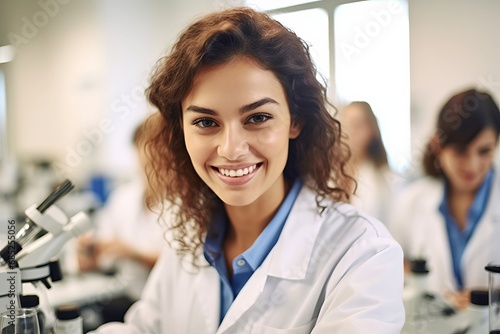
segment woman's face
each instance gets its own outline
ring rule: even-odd
[[[494,130],[490,129],[483,129],[475,138],[463,151],[452,145],[448,145],[441,149],[437,156],[443,172],[448,179],[453,190],[463,192],[474,192],[479,188],[488,172],[492,166],[497,140],[497,136]]]
[[[365,112],[360,106],[354,105],[350,105],[343,110],[342,123],[348,136],[347,141],[352,153],[355,158],[361,158],[365,155],[369,145],[374,136],[374,132]]]
[[[198,73],[191,90],[182,101],[183,119],[183,127],[186,146],[195,170],[202,179],[224,203],[234,206],[248,205],[259,199],[273,198],[283,191],[284,179],[282,174],[288,157],[289,139],[297,137],[301,130],[291,120],[285,92],[280,82],[272,72],[261,68],[254,61],[240,57],[221,65],[205,68]]]

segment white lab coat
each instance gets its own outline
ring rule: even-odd
[[[402,301],[403,279],[403,258],[401,248],[390,235],[382,223],[358,212],[352,205],[322,201],[327,207],[321,214],[315,203],[315,195],[308,187],[303,187],[292,209],[276,245],[240,292],[219,327],[220,303],[220,285],[218,272],[201,257],[203,266],[197,270],[177,256],[173,250],[167,249],[159,260],[151,275],[141,300],[135,304],[127,314],[125,324],[105,324],[96,331],[100,334],[152,334],[256,333],[260,334],[283,333],[291,334],[310,333],[362,333],[383,334],[400,333],[404,320],[404,309]]]
[[[444,193],[444,182],[430,177],[425,177],[412,182],[400,195],[394,204],[388,226],[391,232],[403,247],[406,259],[423,258],[427,260],[430,273],[428,282],[430,291],[438,293],[457,290],[456,280],[453,273],[453,267],[445,220],[439,209]],[[464,289],[488,288],[488,274],[483,268],[490,262],[500,263],[500,243],[497,238],[500,234],[500,179],[497,172],[493,181],[489,200],[486,209],[465,249],[462,259]]]

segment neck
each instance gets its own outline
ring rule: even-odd
[[[242,252],[249,248],[273,218],[289,190],[291,185],[283,179],[278,181],[281,184],[274,185],[270,191],[262,196],[253,203],[246,206],[230,206],[226,205],[226,210],[230,223],[228,233],[225,241],[230,243]]]
[[[448,208],[451,214],[454,218],[457,223],[459,228],[462,230],[465,228],[467,221],[467,215],[474,199],[477,191],[461,191],[457,190],[449,189],[448,202]]]

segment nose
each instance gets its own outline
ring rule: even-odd
[[[247,138],[247,134],[246,134],[244,129],[237,125],[231,125],[233,126],[228,126],[223,129],[220,134],[217,150],[218,155],[227,159],[231,161],[236,161],[247,153],[249,149]]]
[[[481,169],[481,158],[475,154],[467,154],[466,158],[462,161],[464,169],[470,172],[476,172]]]

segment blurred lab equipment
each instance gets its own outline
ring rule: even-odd
[[[78,306],[74,305],[67,305],[56,308],[56,319],[57,317],[56,325],[55,334],[83,334],[82,327],[83,329],[83,323],[82,318],[80,314]]]
[[[51,333],[50,329],[47,328],[46,319],[46,315],[41,311],[40,306],[40,300],[38,296],[39,295],[24,294],[26,295],[20,295],[20,304],[21,308],[30,308],[35,310],[37,314],[38,321],[40,330],[40,334],[42,334]]]
[[[65,219],[64,214],[57,209],[53,204],[63,196],[73,189],[73,184],[67,180],[59,186],[39,205],[34,205],[27,209],[26,212],[27,217],[24,226],[15,234],[15,238],[10,239],[11,231],[9,231],[9,243],[4,247],[0,253],[0,265],[4,265],[8,262],[14,260],[13,256],[20,252],[23,248],[25,246],[49,232],[54,233],[59,233],[62,228],[60,219]],[[33,217],[30,215],[34,215],[38,221],[38,225],[33,222]],[[47,216],[43,216],[44,212],[50,208],[51,212],[47,212]],[[52,219],[46,217],[52,217]]]
[[[488,321],[489,317],[488,298],[488,290],[472,290],[470,293],[470,303],[465,311],[466,315],[466,324],[463,328],[467,328],[467,334],[481,334],[488,333]]]
[[[484,268],[488,271],[489,281],[489,334],[500,334],[500,265],[494,264],[489,264]]]
[[[37,314],[36,308],[21,308],[11,311],[13,312],[5,312],[1,314],[0,319],[0,328],[2,334],[40,334],[40,329]]]
[[[429,271],[425,259],[413,259],[411,263],[411,272],[406,274],[404,295],[403,295],[406,314],[406,319],[402,334],[414,334],[418,333],[435,334],[467,334],[500,333],[500,266],[487,265],[486,270],[490,272],[490,290],[470,290],[470,304],[463,310],[456,309],[451,302],[440,296],[429,291],[428,280]],[[488,318],[490,328],[488,332]]]
[[[57,258],[67,241],[82,234],[90,229],[91,225],[90,221],[82,211],[70,218],[60,209],[54,205],[59,199],[73,189],[73,184],[67,180],[62,183],[39,205],[33,205],[25,211],[27,217],[23,226],[16,233],[14,224],[8,226],[7,244],[0,253],[0,310],[10,312],[20,308],[20,297],[23,293],[24,288],[22,283],[32,283],[36,289],[41,298],[45,298],[47,289],[51,287],[48,278],[53,282],[62,279],[61,273]]]
[[[420,258],[411,260],[411,268],[410,273],[406,274],[403,301],[405,306],[406,318],[405,324],[402,333],[405,334],[424,333],[428,334],[439,333],[452,333],[453,330],[462,328],[464,320],[460,321],[465,315],[459,314],[443,299],[429,290],[428,278],[429,274],[427,263],[425,259]]]

